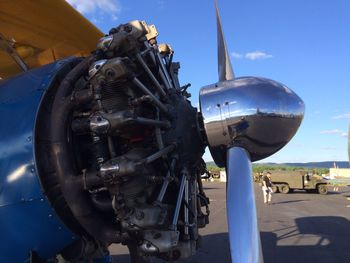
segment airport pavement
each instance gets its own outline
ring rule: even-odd
[[[321,263],[350,263],[350,199],[350,187],[341,187],[339,192],[331,192],[325,196],[300,191],[288,194],[273,194],[273,205],[264,205],[262,199],[262,192],[259,186],[255,184],[255,190],[257,205],[257,211],[264,258],[264,263],[310,263],[314,262]],[[210,225],[200,231],[203,238],[202,246],[195,256],[178,262],[186,263],[190,262],[197,263],[226,263],[230,263],[226,221],[225,200],[225,183],[213,182],[204,184],[205,190],[211,201]],[[114,263],[129,263],[128,251],[124,246],[114,245],[110,248]],[[163,262],[158,259],[151,262]]]

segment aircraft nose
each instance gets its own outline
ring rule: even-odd
[[[200,94],[200,106],[203,117],[205,129],[211,153],[215,162],[221,166],[225,166],[226,152],[227,147],[238,146],[243,148],[248,151],[253,161],[259,160],[268,157],[286,145],[294,135],[300,125],[304,115],[305,107],[304,103],[299,96],[286,86],[278,82],[266,78],[250,77],[243,77],[221,82],[202,88]]]

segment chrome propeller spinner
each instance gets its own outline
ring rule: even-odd
[[[251,161],[256,161],[270,156],[286,145],[296,133],[303,119],[305,107],[303,102],[294,92],[284,85],[270,79],[254,77],[247,77],[235,78],[232,68],[222,29],[217,3],[216,4],[216,14],[218,34],[218,64],[219,82],[202,88],[200,92],[200,107],[203,118],[207,139],[212,156],[218,166],[225,167],[228,174],[227,195],[227,214],[231,256],[232,262],[236,263],[247,262],[263,262],[260,239],[257,221],[255,200],[253,186]]]

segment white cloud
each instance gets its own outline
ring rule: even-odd
[[[265,59],[272,58],[272,55],[261,51],[255,51],[253,52],[249,52],[245,54],[245,58],[251,60]]]
[[[231,55],[232,58],[238,59],[243,58],[243,55],[239,53],[235,52],[232,52]]]
[[[321,150],[328,151],[333,151],[338,149],[335,147],[321,147]]]
[[[157,4],[160,9],[163,9],[165,5],[165,1],[163,0],[157,0]]]
[[[232,58],[236,59],[240,59],[244,58],[250,60],[257,60],[268,59],[274,57],[270,54],[266,53],[262,51],[254,51],[252,52],[248,52],[244,54],[236,52],[232,52],[231,55]]]
[[[337,129],[334,129],[330,130],[324,130],[319,133],[323,134],[341,134],[344,132],[341,130]]]
[[[95,16],[96,15],[100,16],[109,15],[112,20],[116,20],[117,16],[120,12],[121,8],[121,6],[118,0],[66,0],[69,4],[73,6],[76,10],[85,15],[91,15]],[[93,19],[99,20],[94,17]]]
[[[113,21],[116,21],[118,18],[118,16],[114,14],[111,16],[111,17]]]
[[[347,133],[342,130],[337,129],[334,129],[330,130],[324,130],[319,133],[322,134],[327,134],[338,135],[342,137],[347,137],[348,135]]]
[[[350,113],[347,113],[343,114],[332,117],[332,119],[350,119]]]

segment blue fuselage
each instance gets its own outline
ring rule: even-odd
[[[43,96],[52,84],[55,76],[69,59],[27,72],[5,81],[0,82],[0,234],[0,262],[25,262],[29,257],[30,251],[34,251],[46,259],[53,256],[76,238],[72,231],[68,229],[58,217],[52,208],[43,190],[37,171],[35,156],[35,126],[37,116]]]

